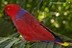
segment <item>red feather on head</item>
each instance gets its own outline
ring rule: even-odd
[[[4,9],[7,14],[11,17],[17,16],[16,15],[16,13],[22,8],[18,5],[14,4],[8,4],[10,5],[6,5]]]
[[[53,36],[53,33],[52,33],[39,23],[30,13],[23,9],[18,5],[14,4],[9,4],[5,6],[5,11],[11,18],[14,24],[19,32],[26,40],[31,41],[55,41],[57,39],[54,34]]]

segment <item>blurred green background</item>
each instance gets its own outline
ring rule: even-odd
[[[32,14],[41,22],[43,23],[41,24],[43,24],[49,28],[54,32],[64,35],[70,38],[72,38],[72,0],[0,0],[0,36],[8,36],[16,32],[17,32],[16,29],[13,24],[9,17],[8,16],[6,20],[4,17],[3,10],[5,5],[11,3],[18,4],[23,8],[30,12]]]
[[[28,11],[33,15],[37,18],[35,19],[37,19],[43,24],[50,29],[55,33],[56,33],[56,35],[60,34],[61,35],[59,36],[64,38],[63,42],[64,41],[71,39],[72,39],[72,0],[0,0],[0,48],[72,48],[72,43],[71,46],[65,47],[62,46],[58,44],[56,44],[52,42],[48,43],[44,42],[39,42],[33,43],[29,42],[25,42],[25,40],[22,40],[20,36],[19,38],[19,34],[18,34],[16,29],[9,17],[8,18],[8,15],[6,19],[3,11],[6,4],[11,4],[9,3],[18,4],[23,8]]]

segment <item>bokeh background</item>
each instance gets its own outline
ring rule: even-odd
[[[17,4],[18,4],[23,8],[28,11],[38,19],[39,21],[40,22],[50,29],[54,32],[61,35],[65,36],[71,39],[72,39],[72,0],[0,0],[0,37],[7,37],[17,32],[17,31],[9,17],[5,18],[5,16],[3,12],[4,8],[5,5],[8,4],[12,3]]]
[[[49,28],[54,32],[56,32],[69,37],[72,38],[72,1],[70,0],[1,0],[0,3],[0,36],[8,36],[16,32],[16,30],[11,21],[9,17],[8,16],[6,20],[4,17],[3,10],[5,5],[11,3],[18,4],[23,8],[30,12],[32,14],[41,22],[43,23],[41,24],[43,24]]]

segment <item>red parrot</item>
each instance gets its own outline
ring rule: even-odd
[[[49,41],[58,42],[62,42],[62,40],[48,29],[44,26],[41,24],[40,23],[36,18],[27,11],[19,6],[20,5],[14,4],[7,4],[4,9],[6,14],[8,14],[13,22],[15,26],[18,31],[25,39],[25,40],[33,42],[40,41]]]

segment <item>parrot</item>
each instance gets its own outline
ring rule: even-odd
[[[55,34],[49,29],[38,21],[33,15],[26,10],[22,8],[17,4],[7,4],[6,6],[5,4],[4,10],[7,15],[8,13],[8,15],[12,21],[17,30],[22,36],[26,41],[35,42],[42,41],[49,42],[50,41],[58,43],[62,43],[63,42],[61,38]]]

